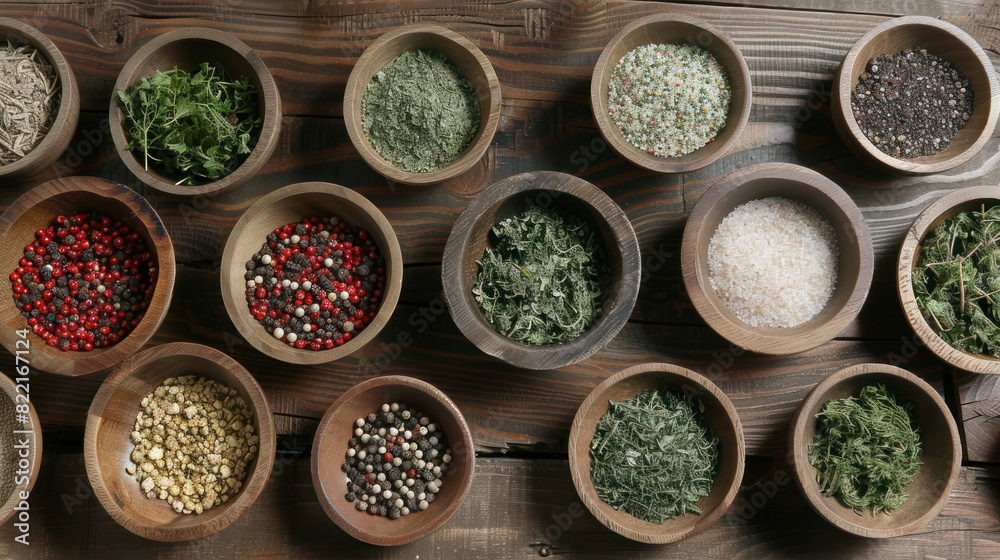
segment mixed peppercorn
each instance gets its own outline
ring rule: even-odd
[[[59,215],[54,224],[35,233],[34,239],[25,249],[16,269],[10,275],[15,302],[35,334],[44,339],[47,344],[65,351],[88,351],[113,345],[126,337],[141,321],[148,307],[156,282],[157,270],[155,261],[142,238],[125,223],[96,214]]]
[[[269,234],[260,249],[246,264],[246,297],[250,311],[260,324],[275,338],[298,349],[323,350],[342,345],[363,329],[375,316],[385,288],[385,262],[378,248],[367,231],[349,226],[335,218],[312,218],[277,228]]]
[[[347,492],[344,499],[354,503],[357,510],[393,519],[426,509],[435,499],[443,484],[443,480],[450,467],[452,458],[445,435],[439,426],[416,410],[399,403],[381,405],[380,411],[356,420],[353,435],[348,442],[346,461],[340,469],[347,475]]]

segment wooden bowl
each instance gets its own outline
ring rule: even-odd
[[[558,368],[580,362],[603,348],[626,323],[636,302],[640,278],[640,255],[637,238],[629,220],[614,201],[592,184],[578,177],[556,172],[540,171],[517,175],[495,183],[467,207],[454,226],[446,244],[442,266],[444,293],[452,318],[465,336],[485,353],[522,368],[538,370]],[[496,331],[486,320],[472,294],[478,268],[476,262],[491,243],[490,230],[498,222],[521,213],[528,203],[546,207],[560,208],[584,220],[603,238],[608,265],[611,270],[611,281],[605,292],[603,314],[581,336],[567,343],[544,345],[530,345],[514,341]]]
[[[409,543],[424,537],[444,524],[461,506],[469,490],[474,473],[475,451],[470,429],[458,408],[442,391],[425,382],[405,376],[383,376],[365,381],[351,388],[331,405],[317,428],[311,459],[313,483],[319,502],[328,516],[343,530],[355,538],[371,544],[389,546]],[[354,421],[378,410],[382,403],[404,403],[415,408],[440,425],[452,450],[452,462],[440,491],[428,509],[412,513],[394,520],[358,511],[346,498],[346,477],[340,467],[346,460],[348,441],[353,435]]]
[[[597,519],[612,531],[635,541],[657,544],[671,543],[696,535],[711,526],[726,512],[738,493],[743,476],[745,463],[745,444],[741,423],[735,407],[725,393],[707,378],[683,367],[665,363],[647,363],[628,368],[606,379],[589,394],[575,415],[569,439],[569,459],[571,475],[577,491],[586,506]],[[621,511],[617,511],[600,499],[591,479],[590,446],[599,420],[609,409],[609,400],[618,402],[630,399],[647,390],[668,388],[699,397],[704,405],[703,418],[718,441],[717,472],[709,494],[696,502],[703,514],[689,514],[657,524],[641,520]]]
[[[31,332],[26,320],[15,305],[10,280],[0,282],[0,342],[11,354],[24,347],[17,345],[19,329],[29,329],[32,367],[55,374],[72,376],[88,374],[114,366],[146,344],[159,327],[166,315],[170,304],[176,269],[173,247],[167,230],[152,206],[139,194],[120,184],[94,177],[66,177],[44,183],[30,190],[14,201],[0,217],[0,269],[7,275],[16,269],[27,245],[32,242],[36,231],[52,225],[57,215],[93,211],[112,218],[121,220],[139,234],[155,259],[158,275],[155,289],[144,318],[129,335],[112,346],[88,351],[63,351],[46,344],[42,338]]]
[[[969,35],[954,25],[935,18],[920,16],[907,16],[888,20],[869,31],[848,52],[835,78],[831,111],[836,129],[844,142],[855,155],[869,164],[905,174],[930,174],[942,172],[967,162],[983,148],[992,135],[1000,113],[1000,86],[992,64],[982,47]],[[936,154],[910,159],[899,159],[882,152],[862,132],[854,116],[851,103],[851,94],[870,60],[882,54],[895,54],[905,49],[921,47],[951,63],[953,67],[968,77],[974,92],[973,112],[969,120],[947,148]]]
[[[74,72],[61,53],[48,37],[33,27],[12,18],[0,18],[0,41],[5,45],[8,39],[12,40],[17,44],[27,44],[33,47],[46,58],[47,62],[55,69],[58,84],[61,88],[61,99],[52,126],[37,146],[20,159],[8,165],[0,166],[0,179],[8,179],[32,175],[55,163],[66,149],[75,134],[80,112],[80,96]]]
[[[367,47],[351,71],[345,90],[343,111],[346,128],[353,144],[367,164],[380,174],[393,181],[409,185],[427,185],[446,181],[462,174],[480,161],[490,144],[498,126],[501,103],[500,85],[493,67],[487,58],[471,41],[450,30],[436,25],[418,24],[404,27],[384,34]],[[386,65],[402,53],[415,50],[431,50],[445,55],[476,89],[480,105],[480,127],[467,148],[448,166],[433,172],[419,173],[403,171],[383,158],[371,145],[363,129],[361,110],[364,91],[372,77]]]
[[[637,166],[663,173],[677,173],[695,170],[709,165],[724,155],[733,147],[749,120],[752,101],[750,72],[741,52],[730,38],[701,19],[681,14],[658,14],[641,18],[630,23],[610,41],[601,54],[595,66],[591,83],[591,107],[596,122],[603,137],[617,153]],[[728,117],[725,126],[715,140],[696,150],[683,156],[666,158],[657,156],[635,147],[625,139],[609,114],[608,99],[608,85],[613,71],[623,56],[637,47],[652,44],[670,44],[675,43],[693,44],[709,51],[723,66],[731,85],[731,99]]]
[[[0,526],[6,523],[18,513],[29,517],[16,519],[15,523],[30,523],[30,512],[19,513],[15,508],[21,501],[20,492],[31,492],[37,479],[41,463],[42,453],[42,427],[33,404],[25,399],[27,392],[18,392],[18,386],[27,387],[30,382],[27,376],[27,365],[23,362],[19,362],[15,368],[15,380],[0,373],[0,389],[12,403],[11,407],[27,403],[29,424],[25,426],[23,422],[16,422],[16,415],[13,419],[15,432],[9,432],[0,436],[7,454],[13,457],[15,461],[26,460],[27,467],[22,470],[18,464],[18,470],[24,471],[20,474],[15,473],[14,486],[11,494],[6,501],[0,504]],[[27,456],[22,458],[19,453],[23,450],[13,447],[20,444],[23,440],[27,440]],[[22,368],[22,372],[16,372],[17,368]],[[21,351],[26,349],[22,343]]]
[[[800,405],[793,419],[789,436],[789,446],[795,480],[810,505],[821,517],[842,530],[865,537],[884,538],[921,532],[926,524],[938,514],[947,502],[951,488],[961,469],[961,446],[957,425],[941,396],[926,382],[905,370],[886,364],[859,364],[839,371],[818,384]],[[910,498],[890,514],[873,515],[867,511],[860,515],[842,504],[837,497],[821,494],[816,478],[816,469],[808,462],[808,446],[813,442],[816,426],[816,416],[826,402],[858,395],[862,387],[879,383],[896,396],[898,404],[913,403],[913,419],[919,427],[922,447],[920,459],[923,463],[917,476],[906,488]]]
[[[243,184],[259,172],[273,152],[279,141],[282,116],[282,107],[279,92],[271,74],[262,60],[251,48],[238,39],[224,32],[207,28],[182,28],[159,35],[144,45],[126,62],[115,84],[109,110],[111,135],[120,157],[132,173],[144,183],[165,193],[190,196],[225,193]],[[144,167],[143,158],[126,149],[128,142],[123,128],[124,116],[116,103],[117,91],[126,91],[135,86],[144,78],[152,78],[157,70],[167,71],[176,67],[194,74],[202,62],[222,64],[231,77],[247,76],[258,93],[259,114],[263,122],[256,142],[246,160],[230,174],[216,181],[194,186],[176,185],[178,177],[166,176],[156,169]]]
[[[295,364],[319,364],[336,360],[356,351],[372,340],[387,323],[399,299],[403,274],[402,251],[392,227],[378,208],[367,199],[351,190],[335,184],[316,182],[307,182],[287,186],[274,191],[258,200],[245,212],[231,232],[225,246],[221,263],[221,283],[223,299],[229,316],[243,337],[260,351],[276,359]],[[258,251],[268,235],[276,228],[314,216],[337,217],[348,224],[366,229],[371,235],[386,261],[386,284],[383,297],[374,319],[359,333],[346,343],[331,349],[316,351],[295,348],[274,338],[251,315],[246,300],[245,262]]]
[[[207,536],[225,528],[238,519],[253,504],[265,487],[271,474],[276,450],[276,433],[272,411],[262,388],[247,370],[234,360],[221,352],[198,344],[180,342],[156,346],[139,353],[129,362],[123,363],[103,382],[89,410],[85,430],[84,450],[87,473],[95,495],[112,518],[129,531],[144,538],[166,542],[186,541]],[[222,383],[238,392],[254,412],[255,434],[259,436],[258,455],[251,463],[243,487],[227,501],[200,514],[177,514],[166,501],[147,498],[137,481],[126,472],[134,446],[130,438],[143,398],[154,391],[166,378],[194,374]]]
[[[696,203],[686,224],[683,236],[681,262],[685,287],[698,313],[717,333],[741,347],[763,354],[782,355],[800,352],[817,347],[833,338],[852,322],[859,312],[867,296],[873,273],[873,252],[869,230],[858,208],[847,194],[834,183],[815,171],[788,163],[765,163],[743,168],[724,177],[707,190]],[[720,223],[736,207],[750,201],[774,196],[786,198],[807,205],[828,221],[834,229],[839,245],[838,284],[823,310],[806,322],[794,327],[756,327],[744,322],[731,312],[716,294],[710,282],[708,268],[708,246]]]
[[[979,209],[983,204],[990,205],[1000,204],[1000,186],[979,186],[966,188],[949,193],[928,206],[914,221],[901,246],[897,263],[897,291],[901,306],[908,322],[925,346],[941,359],[954,367],[967,371],[986,374],[1000,374],[1000,359],[990,355],[969,353],[955,349],[943,340],[927,322],[917,304],[912,285],[912,271],[918,260],[922,242],[926,235],[945,220],[961,212]]]

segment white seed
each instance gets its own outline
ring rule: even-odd
[[[270,254],[266,254],[261,257],[261,261],[264,265],[268,265],[272,262],[272,258]]]
[[[331,268],[334,264],[334,263],[333,259],[329,257],[325,259],[323,265],[327,268]]]
[[[297,340],[297,336],[294,332],[292,333],[288,333],[287,338],[288,342],[293,343]]]
[[[346,290],[341,292],[340,291],[339,297],[343,300],[348,300],[350,296],[350,295]]]
[[[292,235],[290,238],[290,242],[293,244],[298,244],[301,240],[300,236],[296,235]]]
[[[281,339],[285,334],[283,329],[279,327],[273,331],[273,336],[277,339]]]

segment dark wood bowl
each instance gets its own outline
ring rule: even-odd
[[[468,39],[444,27],[417,23],[384,34],[367,47],[352,69],[345,90],[343,111],[346,128],[353,144],[367,164],[380,174],[393,181],[409,185],[425,185],[443,182],[463,174],[481,160],[492,140],[498,126],[501,106],[501,90],[495,71],[486,56]],[[371,145],[363,130],[361,110],[364,91],[373,76],[395,58],[405,52],[415,50],[431,50],[445,55],[476,89],[480,104],[480,127],[467,148],[448,166],[433,172],[419,173],[403,171],[384,159]]]
[[[144,183],[164,193],[189,196],[225,193],[243,184],[255,175],[265,164],[278,144],[282,118],[281,99],[274,79],[263,61],[251,48],[238,39],[224,32],[207,28],[182,28],[159,35],[140,48],[125,64],[116,81],[109,109],[111,135],[120,157],[131,172]],[[141,79],[154,77],[156,71],[168,71],[175,67],[192,73],[196,72],[203,61],[213,64],[221,63],[231,77],[247,76],[258,93],[259,114],[262,120],[258,138],[246,160],[229,175],[213,182],[192,186],[175,185],[179,177],[170,177],[151,167],[146,169],[141,157],[127,149],[128,142],[123,128],[124,116],[116,103],[117,91],[126,91],[138,84]]]
[[[33,239],[36,231],[51,226],[57,215],[93,211],[121,220],[139,234],[155,259],[158,273],[155,289],[144,318],[129,335],[112,346],[91,351],[63,351],[45,344],[44,340],[33,333],[28,335],[32,350],[31,366],[55,374],[72,376],[88,374],[114,366],[146,344],[165,318],[170,304],[176,271],[174,251],[168,232],[153,207],[139,194],[120,184],[94,177],[66,177],[44,183],[30,190],[14,201],[0,217],[0,268],[6,275],[15,270],[24,254],[24,249]],[[7,280],[0,283],[0,336],[0,343],[13,354],[17,349],[18,329],[30,329],[14,302],[11,282]]]
[[[405,376],[383,376],[365,381],[351,388],[331,405],[317,428],[311,460],[313,483],[319,501],[325,512],[343,531],[360,540],[371,544],[389,546],[409,543],[424,537],[440,527],[460,508],[471,486],[474,471],[475,451],[470,429],[458,408],[442,391],[425,382]],[[428,509],[392,520],[358,511],[346,498],[346,478],[340,467],[345,462],[349,439],[353,437],[354,421],[378,410],[382,403],[404,403],[415,408],[440,425],[450,445],[452,462],[440,491]]]
[[[647,363],[628,368],[606,379],[589,394],[575,415],[569,439],[569,460],[572,479],[578,493],[586,506],[597,519],[612,531],[635,541],[658,544],[671,543],[696,535],[714,524],[728,509],[735,499],[743,478],[745,462],[745,444],[741,423],[736,409],[726,394],[707,378],[683,367],[665,363]],[[718,441],[719,453],[715,477],[709,494],[696,502],[703,514],[689,514],[657,524],[638,519],[622,511],[617,511],[600,499],[591,479],[590,446],[598,421],[609,409],[609,401],[627,400],[647,390],[668,388],[699,397],[704,405],[703,417]]]
[[[695,170],[711,164],[731,150],[748,122],[752,103],[751,78],[748,66],[737,46],[728,36],[698,18],[680,14],[657,14],[634,20],[612,39],[602,52],[595,66],[591,83],[591,107],[596,122],[603,137],[616,152],[637,166],[663,173],[677,173]],[[656,156],[633,146],[623,136],[608,113],[608,84],[614,69],[623,56],[637,47],[652,44],[670,44],[674,43],[696,45],[710,52],[723,66],[731,84],[731,99],[728,117],[724,128],[714,141],[686,155],[668,158]]]
[[[22,362],[15,368],[15,380],[0,373],[0,390],[11,400],[12,406],[16,405],[27,404],[28,408],[29,425],[25,427],[24,423],[13,423],[13,429],[27,433],[6,433],[1,437],[13,439],[9,443],[5,443],[5,452],[18,460],[22,459],[19,449],[15,449],[13,445],[19,445],[22,440],[27,439],[27,456],[22,458],[28,461],[27,475],[19,474],[15,476],[13,491],[6,501],[0,505],[0,525],[6,524],[18,511],[14,509],[21,501],[20,492],[31,492],[37,479],[42,459],[42,427],[33,404],[26,398],[29,393],[18,392],[18,367],[27,369],[27,365]],[[19,515],[29,515],[23,519],[16,519],[15,523],[30,523],[30,512],[25,512]],[[20,383],[26,388],[30,382],[27,375],[22,375]],[[22,351],[28,348],[22,345]]]
[[[276,433],[272,412],[263,390],[251,374],[236,361],[219,351],[202,345],[182,342],[155,346],[140,353],[114,370],[102,384],[88,412],[84,444],[85,461],[90,484],[101,504],[114,520],[134,534],[156,541],[175,542],[201,538],[226,528],[251,507],[266,485],[272,470],[276,449]],[[176,513],[166,501],[147,498],[137,481],[126,472],[134,445],[130,439],[143,398],[154,391],[167,378],[185,375],[203,376],[236,390],[254,412],[255,434],[259,436],[258,455],[251,463],[243,487],[227,501],[200,514]]]
[[[789,448],[796,482],[812,509],[833,525],[847,532],[870,538],[886,538],[921,532],[926,524],[938,514],[944,506],[961,469],[961,444],[956,423],[941,396],[926,382],[905,370],[886,364],[859,364],[839,371],[818,384],[805,399],[793,417],[789,438]],[[813,442],[816,426],[816,416],[826,402],[858,395],[864,386],[880,383],[896,396],[898,404],[912,403],[913,417],[919,427],[922,446],[920,458],[923,463],[917,476],[906,488],[911,496],[904,504],[889,514],[872,515],[868,510],[860,515],[842,504],[838,498],[822,494],[816,479],[816,469],[808,462],[808,446]]]
[[[869,31],[848,52],[836,75],[831,111],[836,129],[848,148],[859,158],[872,165],[904,174],[930,174],[942,172],[967,162],[980,151],[991,137],[1000,113],[1000,88],[993,66],[982,47],[969,35],[954,25],[935,18],[920,16],[907,16],[888,20]],[[936,154],[910,159],[899,159],[881,151],[862,132],[854,116],[851,104],[851,94],[870,60],[882,54],[895,54],[905,49],[919,46],[951,63],[953,67],[967,76],[974,91],[973,112],[969,120],[947,148]]]
[[[276,359],[295,364],[319,364],[336,360],[355,352],[371,341],[387,323],[399,299],[403,273],[402,252],[394,230],[380,210],[366,198],[351,190],[331,183],[307,182],[287,186],[274,191],[258,200],[245,212],[231,232],[225,246],[221,263],[221,283],[223,299],[229,316],[243,337],[260,351]],[[386,261],[386,285],[375,317],[359,334],[343,345],[319,351],[295,348],[274,338],[251,315],[246,300],[245,263],[258,251],[268,235],[276,228],[314,216],[337,217],[348,224],[366,229],[371,235]]]
[[[452,318],[465,336],[485,353],[522,368],[539,370],[558,368],[580,362],[603,348],[620,330],[628,319],[636,302],[641,274],[640,255],[637,238],[629,220],[614,201],[592,184],[578,177],[556,172],[542,171],[516,175],[493,184],[462,213],[449,236],[443,256],[442,277],[444,292]],[[499,333],[486,321],[471,291],[477,275],[477,261],[488,246],[492,246],[490,231],[496,223],[523,212],[526,203],[563,209],[585,221],[603,238],[608,264],[611,270],[611,283],[606,289],[602,316],[575,340],[565,343],[545,345],[530,345],[514,341]]]
[[[987,374],[1000,374],[1000,359],[990,355],[969,353],[955,349],[943,340],[927,322],[917,304],[912,285],[912,271],[919,258],[922,242],[926,235],[945,220],[963,211],[979,209],[983,204],[990,205],[1000,204],[1000,187],[992,186],[967,187],[947,194],[930,205],[915,219],[900,248],[897,264],[897,291],[900,303],[908,322],[925,346],[946,363],[965,371]]]
[[[55,163],[66,149],[75,134],[80,112],[80,96],[74,72],[58,49],[49,38],[35,28],[15,19],[7,18],[0,18],[0,39],[5,45],[8,38],[16,44],[27,44],[33,47],[46,58],[47,62],[54,68],[61,91],[61,99],[53,124],[39,144],[22,158],[8,165],[0,166],[0,179],[8,179],[32,175]]]
[[[833,182],[815,171],[794,164],[772,162],[745,167],[724,177],[707,190],[696,203],[688,220],[683,235],[681,261],[686,291],[699,314],[717,333],[739,346],[761,354],[784,355],[812,349],[832,339],[851,323],[860,311],[870,288],[874,263],[870,234],[863,216],[849,196]],[[744,322],[731,312],[716,294],[710,282],[708,268],[708,246],[720,223],[735,207],[750,201],[774,196],[782,197],[807,205],[828,221],[834,229],[839,245],[838,284],[823,310],[806,322],[793,327],[756,327]]]

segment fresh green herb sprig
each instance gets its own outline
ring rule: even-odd
[[[923,241],[919,262],[912,270],[912,283],[917,303],[928,323],[942,339],[957,350],[1000,357],[1000,246],[1000,204],[987,209],[983,205],[979,211],[966,211],[949,218],[935,228]]]
[[[826,402],[817,416],[818,426],[813,442],[808,449],[808,460],[817,471],[817,481],[822,492],[835,496],[845,505],[860,515],[862,511],[890,512],[903,504],[908,498],[905,488],[916,476],[922,464],[918,459],[921,448],[919,432],[911,416],[911,404],[901,405],[881,384],[863,387],[860,396]]]
[[[472,292],[487,321],[500,333],[518,342],[540,345],[571,341],[581,335],[602,313],[603,293],[600,283],[607,267],[602,240],[586,223],[574,216],[538,206],[529,206],[522,214],[502,221],[492,228],[496,241],[495,248],[487,248],[478,262],[479,268]]]
[[[198,72],[192,74],[177,68],[164,72],[159,71],[151,78],[143,78],[138,85],[127,91],[117,91],[117,104],[125,116],[125,128],[129,150],[142,154],[143,164],[147,170],[152,165],[167,173],[181,176],[176,184],[194,185],[217,180],[231,174],[246,158],[256,141],[255,134],[262,121],[258,113],[258,92],[246,76],[233,81],[222,67],[202,63]]]
[[[599,420],[590,446],[591,478],[601,500],[615,509],[651,523],[659,523],[689,513],[702,514],[696,503],[709,494],[715,475],[718,456],[718,440],[711,436],[700,415],[704,412],[703,403],[695,396],[687,398],[672,390],[648,390],[628,400],[620,402],[609,401],[609,409]]]

